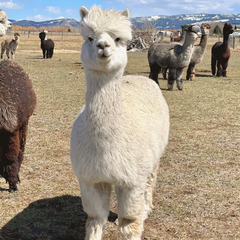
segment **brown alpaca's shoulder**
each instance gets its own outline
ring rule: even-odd
[[[20,66],[15,62],[7,60],[0,61],[0,100],[1,112],[6,112],[5,116],[10,116],[17,112],[17,120],[11,121],[12,126],[8,126],[12,129],[16,128],[16,123],[17,125],[22,122],[30,116],[35,108],[36,104],[36,96],[34,91],[32,87],[32,83],[28,76],[21,66]]]

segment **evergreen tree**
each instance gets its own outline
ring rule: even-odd
[[[222,32],[222,30],[221,29],[218,25],[214,28],[213,33],[218,35],[223,33]]]

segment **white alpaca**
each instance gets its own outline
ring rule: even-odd
[[[6,13],[2,10],[0,10],[0,37],[2,37],[6,35],[8,29],[11,29],[12,25],[12,24],[9,20],[8,22],[8,17]]]
[[[18,49],[19,43],[20,34],[18,33],[14,33],[14,35],[15,39],[6,39],[2,41],[1,46],[1,60],[3,57],[3,55],[6,49],[6,54],[9,60],[10,56],[9,58],[9,51],[11,54],[11,58],[14,59],[16,50]]]
[[[168,142],[169,128],[169,111],[160,89],[154,81],[142,76],[123,76],[124,69],[127,63],[126,43],[131,39],[131,24],[129,20],[130,13],[127,8],[122,12],[111,10],[104,10],[94,5],[89,11],[84,7],[80,7],[81,23],[81,32],[85,41],[82,47],[81,58],[85,73],[87,89],[85,97],[85,104],[80,111],[73,125],[71,137],[71,159],[74,172],[78,179],[80,184],[82,202],[84,209],[88,215],[85,240],[101,240],[102,230],[108,219],[111,185],[115,185],[118,201],[118,220],[123,239],[127,240],[140,240],[143,229],[143,223],[152,207],[152,193],[156,178],[158,163]]]

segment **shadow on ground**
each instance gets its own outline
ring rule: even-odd
[[[83,210],[81,198],[68,195],[64,196],[39,200],[32,203],[25,209],[8,222],[0,231],[0,239],[9,240],[15,240],[19,239],[24,240],[74,240],[72,239],[84,240],[85,234],[85,224],[87,219],[87,215]],[[109,216],[109,221],[113,222],[117,218],[116,214],[111,212]]]

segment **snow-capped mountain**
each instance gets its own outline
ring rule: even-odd
[[[234,15],[236,14],[207,14],[201,13],[203,14],[186,14],[167,16],[163,15],[144,17],[140,17],[132,18],[132,23],[136,24],[140,29],[144,22],[144,21],[148,20],[149,21],[153,24],[154,24],[156,28],[160,30],[167,29],[181,29],[181,25],[186,24],[200,24],[203,22],[227,22],[232,24],[233,25],[240,25],[240,14]]]
[[[131,18],[132,23],[136,24],[140,29],[146,19],[156,26],[156,28],[160,30],[167,29],[181,29],[181,25],[186,24],[200,24],[203,22],[229,22],[233,25],[240,25],[240,13],[236,15],[237,14],[207,14],[201,13],[203,14],[185,14],[168,16],[164,15]],[[42,27],[55,27],[64,26],[69,28],[74,27],[80,27],[80,21],[73,19],[66,18],[57,19],[53,20],[39,22],[24,20],[14,21],[16,20],[9,20],[15,25],[19,25],[23,27],[27,27],[32,26],[37,28]]]

